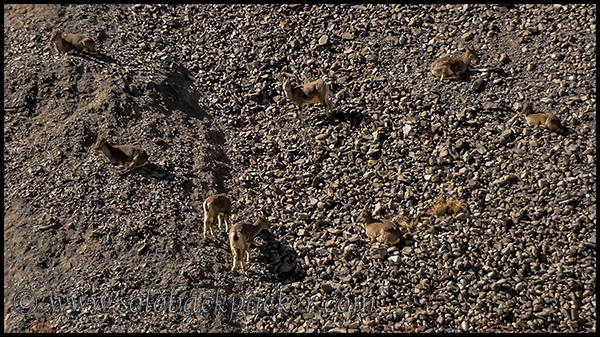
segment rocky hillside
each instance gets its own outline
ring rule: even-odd
[[[328,332],[596,332],[596,5],[49,5],[4,5],[4,332]],[[215,193],[226,193],[233,201],[233,221],[253,221],[260,210],[268,211],[271,229],[255,238],[246,272],[230,271],[233,262],[224,228],[217,229],[215,237],[202,237],[203,199]],[[331,84],[334,113],[329,119],[319,104],[305,108],[302,120],[275,78],[282,70],[315,79],[323,77]],[[376,217],[400,221],[428,212],[397,245],[387,248],[371,245],[357,216],[365,206],[373,209]],[[103,155],[91,150],[99,134],[115,144],[136,144],[151,154],[148,166],[123,175],[117,172]],[[432,61],[446,54],[459,56],[470,44],[480,54],[472,68],[494,68],[490,71],[468,71],[457,81],[439,81],[428,72]],[[49,43],[52,27],[93,37],[100,54],[57,54]],[[526,100],[539,112],[554,112],[564,127],[554,134],[528,125],[519,111]],[[456,212],[431,212],[442,198],[466,205]],[[91,298],[107,307],[93,309]]]

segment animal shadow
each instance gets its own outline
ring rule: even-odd
[[[261,273],[258,277],[260,280],[270,282],[293,282],[300,281],[305,278],[306,273],[296,273],[295,271],[298,265],[303,271],[304,267],[300,264],[298,255],[294,249],[288,245],[284,244],[276,238],[275,234],[269,232],[261,232],[254,242],[253,247],[256,243],[257,248],[262,253],[254,255],[256,258],[255,264],[264,264],[269,266],[269,272]],[[259,245],[258,237],[261,237],[263,243]]]
[[[161,166],[154,163],[149,163],[145,165],[136,169],[130,171],[122,172],[122,175],[136,174],[140,174],[147,178],[153,178],[159,180],[166,180],[171,181],[175,179],[175,175]]]
[[[72,56],[80,57],[81,58],[98,63],[109,63],[117,65],[121,65],[116,59],[106,54],[101,54],[103,53],[98,52],[98,54],[92,55],[85,53],[81,52],[79,53],[73,53]]]
[[[354,127],[359,127],[365,123],[373,121],[373,119],[368,113],[363,113],[356,109],[346,112],[340,110],[340,108],[336,109],[334,107],[334,110],[329,118],[330,124],[337,124],[341,122],[346,122],[350,124]]]

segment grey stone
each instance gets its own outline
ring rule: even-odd
[[[319,40],[319,45],[322,45],[320,46],[327,44],[329,38],[328,35],[323,35]]]

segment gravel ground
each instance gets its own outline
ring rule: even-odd
[[[596,5],[347,5],[4,5],[4,331],[119,332],[595,332],[596,328]],[[227,193],[233,201],[233,221],[253,221],[259,210],[268,209],[272,229],[256,237],[246,273],[231,271],[232,259],[223,228],[214,237],[202,238],[202,200],[215,193]],[[376,217],[399,220],[430,210],[439,196],[463,201],[467,209],[454,214],[424,217],[397,245],[387,248],[370,244],[357,217],[365,206],[373,207]],[[276,77],[283,70],[317,80],[322,68],[331,87],[334,112],[329,119],[319,104],[306,108],[300,121],[297,107],[286,98]],[[148,166],[123,176],[90,149],[100,133],[114,143],[141,145],[151,156]],[[487,72],[468,71],[457,81],[441,81],[429,75],[429,65],[442,54],[459,55],[471,44],[480,55],[473,68],[497,68]],[[100,55],[59,55],[48,45],[53,25],[68,33],[83,33],[96,40]],[[534,111],[555,113],[564,126],[557,134],[531,127],[519,112],[525,100],[533,102]],[[112,297],[108,310],[53,310],[49,299]],[[217,294],[228,300],[245,298],[244,308],[200,310],[200,300]],[[167,313],[172,296],[198,299],[197,311]],[[26,316],[14,301],[23,289],[33,292],[38,300],[36,309]],[[252,298],[274,298],[274,304],[252,311]],[[355,310],[344,300],[366,299],[364,310]],[[288,312],[277,308],[281,297],[289,297]],[[159,313],[147,308],[161,304],[160,296],[167,300]],[[20,304],[35,306],[31,296]],[[299,309],[290,305],[303,296]],[[128,298],[118,307],[116,298]]]

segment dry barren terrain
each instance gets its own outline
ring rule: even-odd
[[[197,5],[4,5],[4,332],[108,332],[596,332],[596,5],[581,5]],[[256,237],[246,273],[231,271],[232,259],[224,228],[205,239],[202,234],[202,200],[215,193],[226,193],[233,201],[233,221],[253,221],[260,210],[267,210],[272,229]],[[442,197],[465,204],[455,212],[427,213],[397,245],[384,249],[370,244],[357,217],[369,205],[378,217],[402,221],[432,209]],[[328,118],[319,104],[305,108],[302,121],[275,77],[282,71],[321,79],[321,68],[332,88],[333,115]],[[99,134],[115,144],[136,144],[151,154],[148,166],[119,175],[105,157],[91,150]],[[470,44],[480,54],[472,68],[494,68],[485,72],[468,71],[457,81],[440,81],[429,74],[430,63],[446,54],[459,56]],[[57,54],[49,43],[52,28],[93,37],[100,54]],[[539,112],[554,112],[564,127],[554,134],[528,125],[519,111],[526,100]]]

